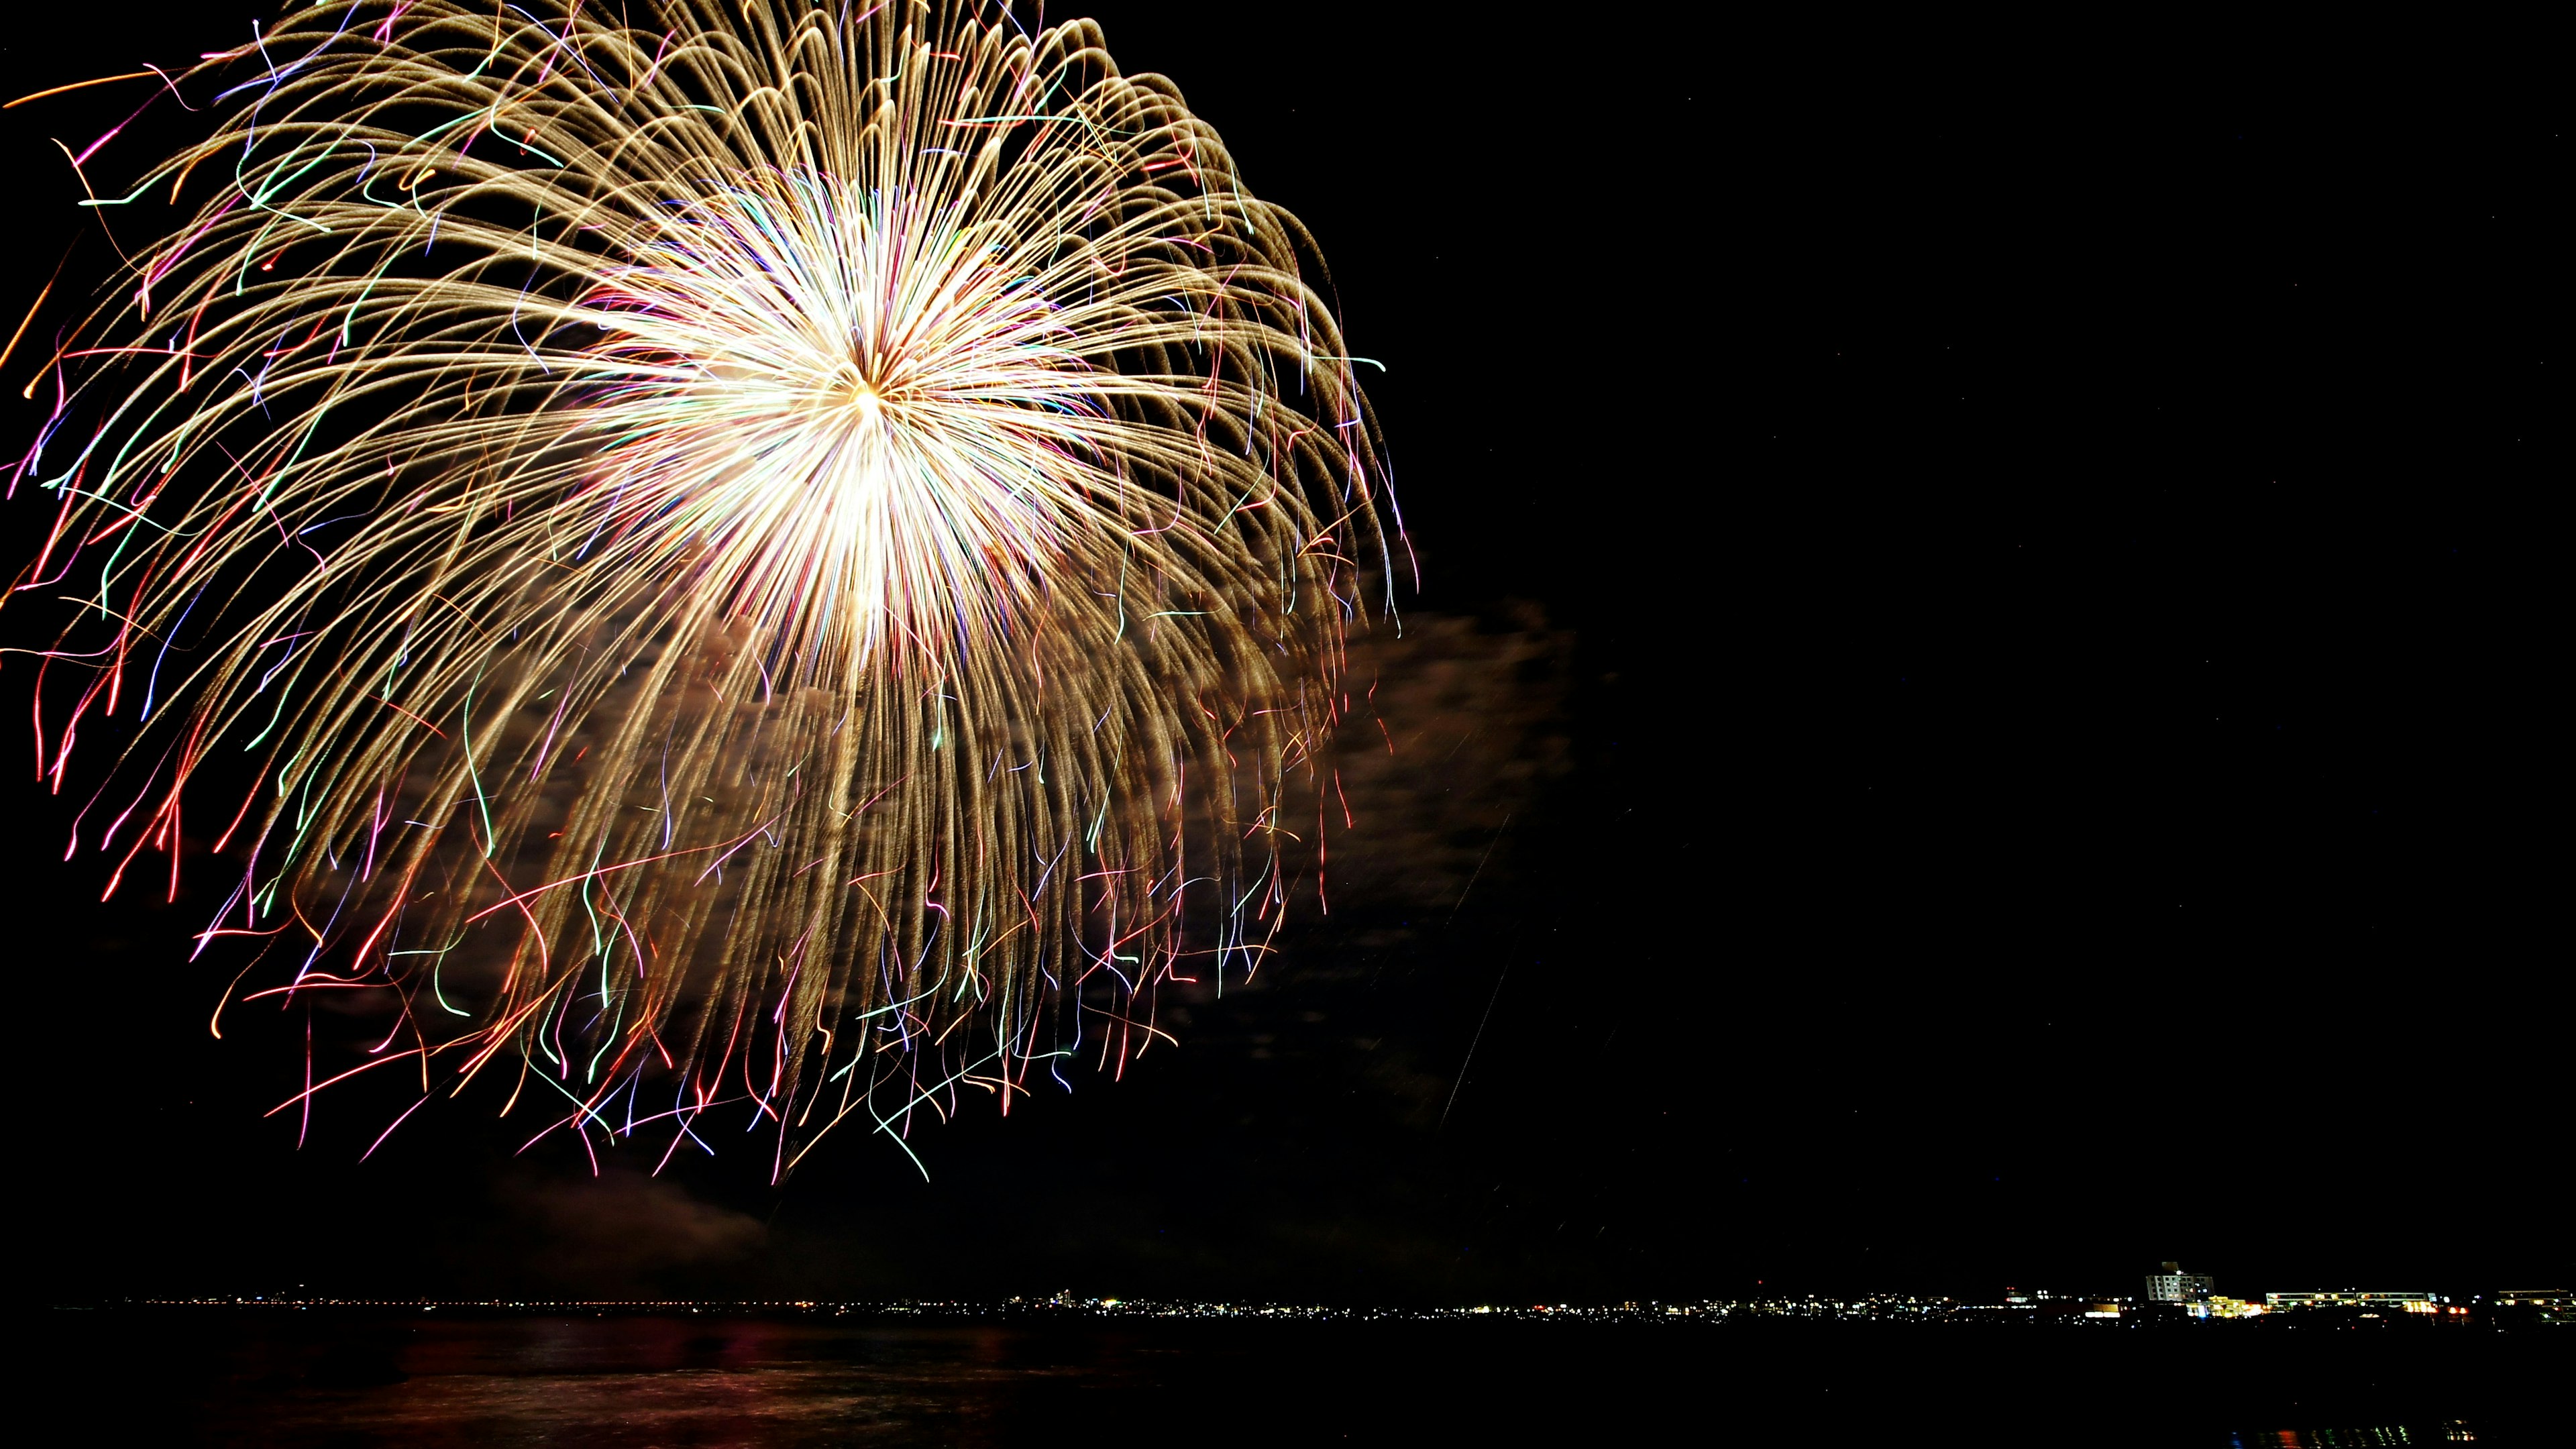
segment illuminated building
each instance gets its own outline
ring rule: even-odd
[[[2147,1297],[2150,1302],[2197,1303],[2209,1299],[2214,1291],[2214,1280],[2210,1275],[2185,1274],[2178,1263],[2168,1261],[2162,1264],[2160,1273],[2146,1276]]]
[[[2565,1289],[2510,1289],[2498,1291],[2493,1298],[2496,1306],[2532,1315],[2538,1322],[2559,1324],[2576,1322],[2576,1295]]]
[[[2436,1312],[2437,1297],[2428,1292],[2337,1290],[2329,1291],[2276,1292],[2266,1294],[2266,1304],[2273,1311],[2318,1307],[2353,1307],[2423,1313]]]
[[[2248,1318],[2261,1315],[2268,1310],[2264,1305],[2214,1294],[2191,1304],[2191,1311],[2197,1318]]]
[[[2563,1312],[2576,1307],[2576,1295],[2564,1289],[2546,1289],[2542,1290],[2499,1290],[2494,1297],[2499,1306],[2531,1306]]]

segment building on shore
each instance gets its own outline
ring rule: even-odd
[[[2528,1321],[2546,1324],[2576,1323],[2576,1295],[2565,1289],[2526,1289],[2500,1289],[2492,1298],[2496,1306]]]
[[[2146,1276],[2147,1298],[2150,1302],[2187,1304],[2207,1301],[2214,1293],[2214,1280],[2211,1276],[2184,1273],[2178,1263],[2169,1261],[2161,1263],[2161,1272]]]
[[[2264,1314],[2267,1310],[2266,1305],[2215,1294],[2188,1306],[2193,1316],[2201,1318],[2250,1318]]]
[[[2265,1294],[2267,1309],[2275,1312],[2308,1308],[2347,1307],[2371,1310],[2428,1313],[2437,1312],[2440,1301],[2435,1294],[2427,1292],[2347,1290],[2272,1292]]]
[[[2576,1295],[2564,1289],[2501,1289],[2496,1293],[2495,1300],[2499,1305],[2514,1306],[2531,1306],[2562,1311],[2576,1308]]]

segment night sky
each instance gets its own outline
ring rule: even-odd
[[[2156,84],[1924,63],[1973,37],[1754,35],[1638,8],[1556,12],[1533,30],[1337,2],[1288,8],[1095,6],[1123,68],[1167,72],[1225,136],[1251,186],[1317,233],[1383,420],[1424,580],[1356,657],[1381,691],[1340,752],[1360,828],[1335,842],[1331,915],[1305,905],[1260,978],[1186,1003],[1178,1050],[914,1137],[931,1180],[883,1141],[840,1137],[779,1189],[754,1138],[715,1161],[623,1151],[602,1176],[560,1135],[527,1154],[487,1093],[424,1114],[362,1166],[393,1097],[325,1097],[309,1143],[265,1110],[297,1089],[297,1018],[236,1012],[219,1044],[204,1023],[232,968],[184,959],[210,899],[96,901],[104,866],[59,860],[66,816],[22,770],[6,800],[20,1272],[52,1297],[291,1291],[977,1297],[1055,1291],[1402,1303],[1679,1298],[1833,1289],[2124,1288],[2161,1258],[2216,1274],[2220,1292],[2563,1280],[2566,1074],[2559,771],[2542,769],[2543,694],[2564,660],[2539,501],[2566,454],[2543,328],[2564,303],[2543,203],[2569,173],[2562,136],[2527,114],[2414,99],[2299,49],[2198,50]],[[0,49],[8,95],[235,43],[248,12],[196,3],[57,7]],[[86,218],[53,136],[80,147],[140,99],[128,88],[5,112],[11,326]],[[7,748],[28,759],[26,660],[0,663]],[[11,559],[30,558],[49,505],[22,495],[0,512]],[[5,375],[9,436],[33,437],[24,356]]]

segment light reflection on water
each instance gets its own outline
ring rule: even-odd
[[[608,1319],[425,1323],[390,1341],[266,1347],[205,1399],[202,1427],[211,1442],[272,1445],[397,1443],[436,1446],[808,1445],[1017,1442],[1019,1421],[1045,1415],[1047,1401],[1083,1389],[1116,1389],[1137,1375],[1123,1344],[1038,1339],[1003,1328],[850,1329],[752,1321]]]
[[[1001,1373],[982,1375],[953,1366],[912,1374],[825,1366],[765,1366],[748,1370],[678,1369],[646,1373],[440,1376],[374,1389],[307,1391],[273,1397],[208,1416],[217,1441],[272,1444],[339,1442],[438,1445],[800,1445],[848,1442],[897,1443],[1002,1442],[988,1405]]]
[[[824,1446],[1006,1445],[1111,1439],[1126,1445],[1613,1443],[2140,1446],[2277,1449],[2556,1442],[2487,1429],[2489,1407],[2518,1423],[2554,1356],[2431,1343],[2423,1349],[2348,1341],[1922,1330],[1743,1332],[1704,1328],[1590,1329],[1527,1325],[977,1324],[645,1317],[476,1319],[272,1314],[59,1315],[49,1324],[59,1397],[98,1406],[109,1440],[291,1449],[502,1449],[538,1445],[596,1449],[820,1449]]]

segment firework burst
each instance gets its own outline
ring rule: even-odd
[[[1301,228],[1242,189],[1223,144],[1161,77],[1121,75],[1086,21],[1028,33],[1000,10],[663,2],[632,26],[589,8],[362,0],[298,12],[238,51],[153,81],[161,101],[214,110],[213,134],[93,200],[111,232],[162,229],[37,374],[57,406],[11,480],[60,500],[47,543],[10,597],[75,611],[37,663],[38,770],[65,791],[80,738],[109,734],[116,763],[74,831],[124,877],[203,831],[231,890],[199,943],[262,953],[231,999],[311,1007],[325,993],[381,1017],[383,1040],[345,1062],[310,1062],[293,1113],[337,1077],[390,1069],[429,1098],[490,1077],[588,1145],[646,1134],[667,1161],[718,1108],[774,1128],[779,1171],[845,1120],[893,1135],[975,1087],[1010,1101],[1071,1064],[1115,1069],[1154,1040],[1157,987],[1257,965],[1294,887],[1279,837],[1309,836],[1334,786],[1317,753],[1344,711],[1343,640],[1390,575],[1374,429]],[[246,796],[199,797],[257,771]]]

